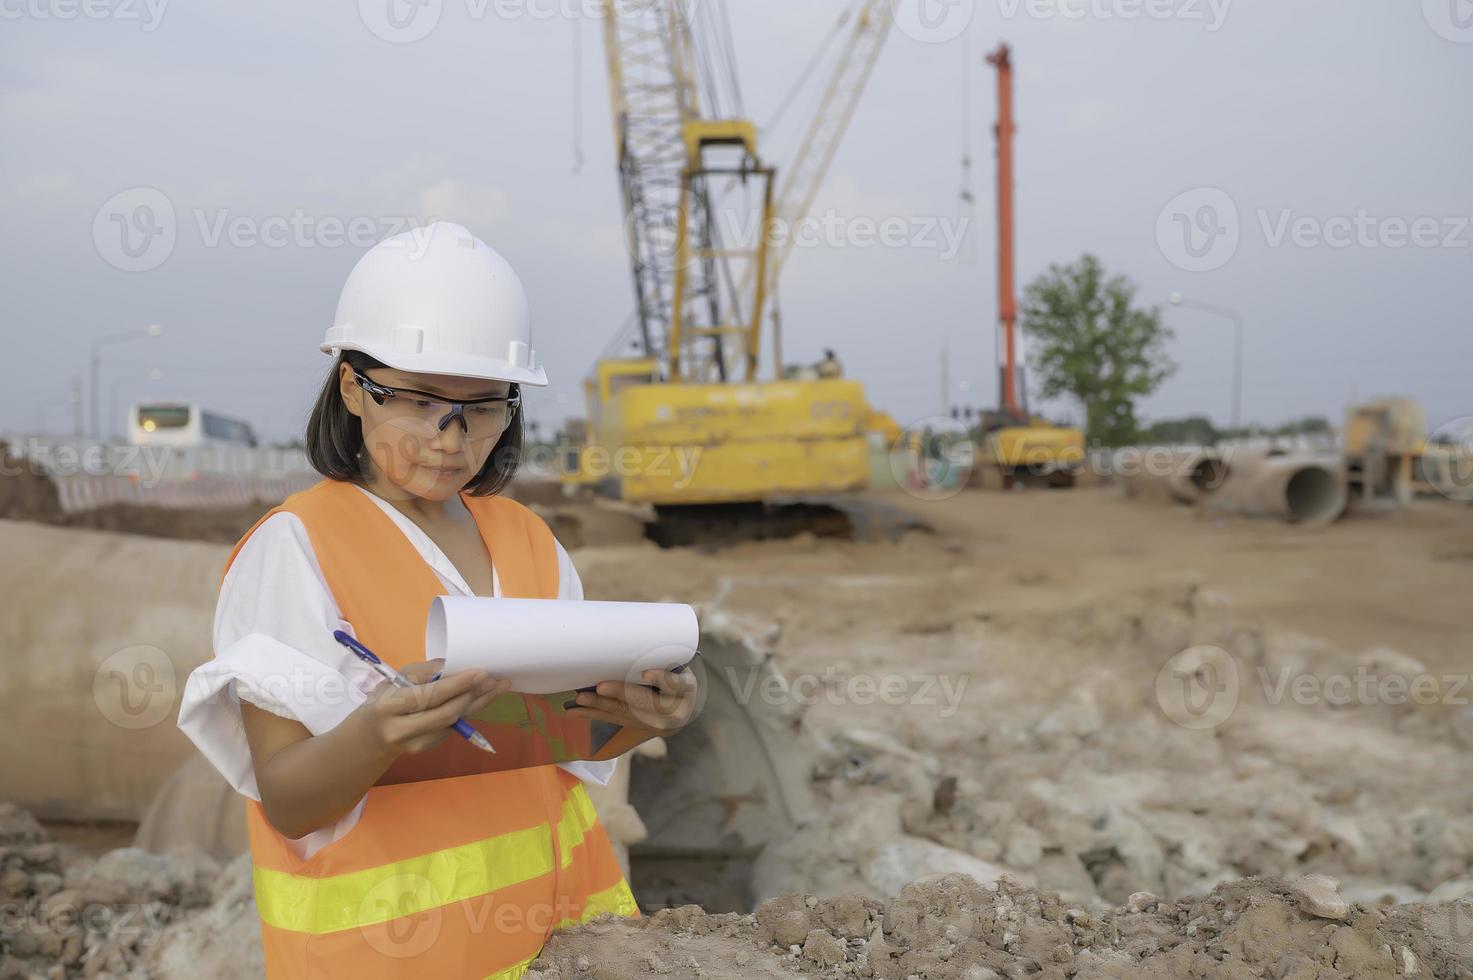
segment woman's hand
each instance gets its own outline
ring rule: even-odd
[[[493,679],[481,670],[462,671],[430,681],[443,667],[443,658],[406,666],[400,673],[415,686],[404,688],[383,682],[371,692],[367,701],[355,710],[373,743],[386,754],[396,755],[400,752],[421,753],[433,748],[452,732],[451,727],[458,718],[478,712],[493,699],[509,690],[510,681]]]
[[[688,723],[696,706],[697,686],[694,676],[689,672],[674,673],[669,671],[651,670],[642,674],[643,684],[609,681],[598,684],[593,693],[586,692],[577,694],[576,706],[567,710],[569,716],[607,722],[621,726],[645,729],[659,735],[667,735],[678,731]]]

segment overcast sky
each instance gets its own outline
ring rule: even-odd
[[[1245,419],[1268,424],[1311,413],[1339,418],[1348,401],[1395,393],[1420,399],[1432,424],[1473,414],[1473,8],[1467,0],[1064,0],[923,0],[906,0],[815,210],[844,221],[839,242],[795,249],[783,280],[786,359],[813,359],[829,346],[903,424],[941,411],[940,360],[948,352],[953,403],[995,403],[994,77],[981,58],[1001,38],[1012,43],[1016,65],[1019,283],[1089,250],[1140,286],[1139,303],[1164,305],[1170,292],[1239,310],[1246,322]],[[7,387],[0,394],[0,430],[70,429],[66,395],[97,337],[161,323],[164,335],[105,348],[102,398],[183,397],[249,420],[271,440],[297,435],[329,360],[316,350],[345,276],[364,249],[333,227],[394,231],[397,222],[449,218],[462,222],[511,259],[531,294],[535,346],[553,382],[530,406],[548,427],[581,408],[580,380],[632,309],[599,30],[591,0],[254,1],[0,0],[0,207]],[[728,0],[746,111],[764,127],[847,0]],[[1141,409],[1148,419],[1201,413],[1226,424],[1231,400],[1231,327],[1206,312],[1167,307],[1178,371]],[[118,219],[139,219],[141,204],[172,212],[171,234],[130,255]],[[764,154],[780,167],[791,157],[815,84],[764,139]],[[903,229],[903,244],[864,245],[864,219]],[[963,147],[971,145],[974,209],[961,201]],[[286,221],[306,230],[262,243]]]

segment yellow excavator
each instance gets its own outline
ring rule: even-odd
[[[780,321],[774,311],[771,333],[772,380],[758,379],[764,318],[798,222],[806,215],[892,25],[886,0],[859,0],[843,14],[839,60],[781,189],[775,188],[776,172],[759,155],[756,126],[742,116],[725,24],[686,0],[657,0],[633,5],[604,0],[602,10],[616,146],[636,304],[633,336],[621,339],[634,355],[602,357],[585,385],[587,416],[576,452],[568,452],[562,478],[627,503],[653,505],[657,517],[650,536],[666,544],[710,540],[732,531],[739,537],[778,536],[802,530],[842,534],[845,522],[832,497],[869,486],[871,422],[880,416],[871,409],[860,381],[843,377],[832,355],[811,372],[786,368],[782,362]],[[722,219],[734,216],[753,234],[733,234]]]

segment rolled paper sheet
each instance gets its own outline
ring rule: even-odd
[[[433,600],[426,627],[426,659],[445,658],[445,673],[478,667],[494,677],[510,679],[512,691],[542,695],[590,687],[602,681],[640,682],[643,672],[650,669],[672,670],[692,662],[698,647],[699,627],[693,607],[679,603],[497,598],[466,596],[439,596]]]

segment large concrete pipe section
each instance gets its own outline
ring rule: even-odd
[[[1117,455],[1122,490],[1127,497],[1168,501],[1191,505],[1200,503],[1223,486],[1230,472],[1229,461],[1214,449],[1171,450],[1156,448],[1125,456]]]
[[[0,626],[4,681],[0,686],[0,741],[7,749],[0,761],[0,798],[21,804],[44,818],[137,820],[157,791],[195,749],[175,725],[184,681],[193,667],[211,657],[211,628],[218,584],[228,549],[218,545],[0,520],[0,549],[7,557],[0,570],[5,610]]]
[[[1244,455],[1234,458],[1230,477],[1211,501],[1212,507],[1246,516],[1279,518],[1292,523],[1321,524],[1338,519],[1345,511],[1347,504],[1347,486],[1344,465],[1339,459],[1285,455]]]

